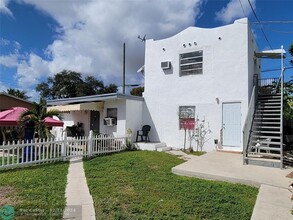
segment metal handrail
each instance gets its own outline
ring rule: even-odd
[[[257,86],[256,84],[253,88],[252,93],[250,100],[248,109],[244,125],[243,130],[243,162],[245,165],[245,160],[247,155],[247,151],[249,142],[250,134],[252,126],[253,118],[255,110],[257,99]]]

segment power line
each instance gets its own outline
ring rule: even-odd
[[[248,2],[253,13],[256,19],[260,25],[261,29],[262,32],[264,36],[266,41],[267,41],[268,44],[272,51],[273,49],[264,31],[259,19],[258,18],[258,17],[250,1],[251,0],[248,0]]]
[[[275,21],[271,20],[269,21],[264,21],[252,22],[249,23],[253,24],[257,24],[262,23],[260,24],[272,23],[276,23],[281,24],[279,23],[284,24],[293,24],[293,20],[273,20]]]
[[[242,4],[241,0],[239,0],[239,2],[241,6],[243,13],[244,17],[247,17]]]
[[[260,72],[273,72],[274,71],[281,70],[281,68],[276,68],[274,69],[263,70]],[[285,67],[285,69],[293,69],[293,67]]]

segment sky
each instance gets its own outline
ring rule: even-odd
[[[127,84],[142,84],[144,79],[137,71],[144,63],[144,42],[138,39],[138,35],[142,36],[146,35],[146,39],[162,39],[174,35],[190,26],[206,28],[212,28],[233,23],[236,18],[248,17],[260,51],[265,50],[279,48],[283,45],[286,52],[293,41],[293,0],[249,0],[256,14],[253,13],[248,0],[96,0],[0,0],[0,91],[6,91],[9,87],[26,91],[33,101],[37,101],[39,96],[35,89],[36,85],[64,69],[80,72],[84,76],[92,75],[101,80],[106,84],[114,83],[120,86],[122,82],[122,53],[123,43],[126,43],[126,77]],[[280,60],[267,60],[262,63],[262,70],[280,69]],[[262,73],[266,77],[279,77],[280,71]],[[293,74],[293,69],[287,69],[285,74],[287,80]],[[287,57],[285,61],[285,66],[289,67],[290,56],[287,51]]]

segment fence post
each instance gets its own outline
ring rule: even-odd
[[[92,155],[94,143],[93,145],[93,131],[91,130],[90,129],[89,136],[88,151],[88,156],[91,157]]]
[[[63,141],[61,149],[61,155],[63,159],[64,160],[65,160],[66,154],[67,139],[67,132],[64,132],[63,135]]]

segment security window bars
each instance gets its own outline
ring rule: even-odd
[[[203,52],[201,49],[200,51],[196,51],[182,54],[180,54],[180,76],[191,75],[198,74],[202,74],[203,72]]]

